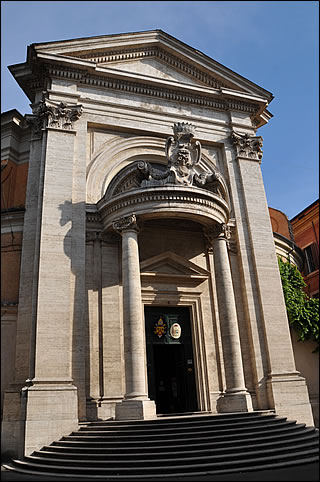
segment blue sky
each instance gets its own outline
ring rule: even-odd
[[[274,116],[269,123],[257,131],[264,139],[262,169],[268,205],[286,213],[290,219],[319,197],[319,2],[303,1],[92,1],[1,1],[1,75],[2,85],[1,110],[6,111],[15,108],[23,114],[31,112],[28,100],[8,70],[7,65],[25,62],[27,45],[33,43],[145,30],[161,29],[273,93],[275,97],[268,108]]]

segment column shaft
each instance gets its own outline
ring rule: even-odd
[[[144,329],[143,322],[142,304],[138,245],[138,232],[133,229],[129,229],[122,232],[122,268],[123,290],[123,312],[124,334],[125,368],[126,366],[126,390],[125,399],[140,398],[147,398],[147,392],[145,372],[146,368],[145,363]]]
[[[216,237],[213,242],[216,282],[218,297],[218,301],[221,324],[221,333],[223,345],[223,350],[227,392],[237,392],[246,390],[245,385],[240,344],[240,339],[238,329],[236,308],[230,267],[226,241],[224,237]]]
[[[139,262],[138,239],[138,227],[136,221],[135,214],[121,218],[113,224],[114,229],[122,234],[122,268],[123,302],[124,345],[125,367],[125,396],[123,401],[116,404],[115,417],[120,420],[137,419],[151,419],[156,417],[156,409],[154,401],[148,399],[148,394],[147,383],[145,343],[145,333],[141,294],[140,267]]]

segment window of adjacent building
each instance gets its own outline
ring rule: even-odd
[[[319,263],[318,248],[316,244],[312,242],[312,244],[306,247],[303,251],[304,251],[305,259],[305,274],[307,274],[311,273],[316,270],[319,269]]]

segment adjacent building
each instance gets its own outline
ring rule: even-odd
[[[318,201],[309,206],[293,219],[299,218],[304,222],[297,234],[295,223],[289,220],[285,213],[273,208],[269,208],[270,218],[275,242],[276,254],[286,262],[296,265],[301,273],[308,273],[309,265],[313,266],[306,257],[306,252],[302,248],[305,246],[312,246],[312,242],[319,239],[319,221],[316,215],[318,203]],[[307,382],[310,402],[312,407],[315,425],[319,427],[319,352],[315,352],[316,348],[315,342],[311,340],[307,340],[302,343],[294,329],[290,329],[296,365],[298,370],[305,378]],[[311,282],[306,288],[306,292],[310,297],[310,284],[314,288],[312,293],[318,297],[318,292],[315,288],[318,287],[319,277],[319,271],[315,271],[303,276],[307,284],[309,279]],[[309,213],[312,206],[313,208],[313,216],[304,217],[303,213]],[[304,237],[305,244],[300,244]],[[313,252],[317,252],[315,248]]]
[[[305,378],[297,370],[288,325],[271,224],[261,175],[262,139],[257,130],[272,117],[267,108],[273,97],[271,93],[161,30],[68,40],[29,45],[26,61],[9,69],[31,102],[32,114],[21,115],[15,110],[4,113],[3,180],[7,187],[3,209],[6,259],[14,273],[7,278],[3,308],[3,329],[4,359],[2,442],[6,454],[27,454],[78,428],[79,421],[106,419],[150,419],[168,413],[270,410],[311,426],[314,422]],[[8,181],[22,186],[13,196]],[[25,198],[23,188],[28,170]],[[17,273],[21,270],[18,293]]]
[[[315,297],[319,298],[319,200],[316,200],[304,209],[290,220],[296,243],[303,250],[304,256],[304,262],[303,271],[304,279],[307,285],[306,292],[310,297]]]

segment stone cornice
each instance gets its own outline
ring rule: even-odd
[[[191,104],[222,111],[234,110],[249,114],[257,127],[268,121],[268,116],[264,116],[267,101],[266,97],[260,97],[255,94],[232,90],[231,86],[205,73],[175,56],[163,51],[158,47],[140,48],[139,55],[151,54],[155,53],[178,69],[188,75],[193,72],[193,77],[204,85],[197,85],[154,77],[110,68],[92,61],[86,61],[76,57],[72,58],[60,55],[37,52],[38,57],[44,57],[36,59],[32,74],[27,63],[9,67],[11,71],[16,78],[20,85],[33,102],[36,91],[47,90],[49,80],[54,77],[74,81],[78,84],[89,85],[96,87],[155,97],[170,101]],[[130,49],[119,54],[120,58],[133,56],[136,49]],[[112,59],[118,56],[114,52],[108,53],[111,55],[100,58]],[[20,66],[25,65],[24,73]]]
[[[227,95],[216,90],[203,88],[172,81],[167,82],[163,81],[161,87],[158,80],[144,78],[144,82],[137,76],[131,76],[134,80],[127,80],[130,76],[126,74],[126,80],[118,77],[122,75],[114,69],[112,72],[105,69],[100,69],[99,74],[86,72],[62,66],[56,66],[51,64],[47,64],[47,72],[49,77],[56,77],[73,80],[81,84],[118,91],[150,96],[181,103],[181,102],[224,111],[231,109],[254,115],[261,109],[261,101],[264,105],[265,100],[250,96],[246,99],[246,94],[244,94],[245,101],[241,100],[238,93],[234,99],[231,91],[225,91]]]
[[[99,213],[96,210],[96,206],[94,205],[87,205],[86,214],[86,219],[87,229],[98,231],[102,229],[101,221]]]
[[[71,56],[99,64],[108,63],[118,61],[138,60],[149,57],[154,57],[167,63],[180,71],[185,73],[191,77],[198,80],[211,87],[218,89],[221,87],[230,87],[230,84],[222,81],[202,71],[189,63],[182,60],[176,56],[166,52],[158,46],[152,46],[148,47],[144,47],[109,51],[92,52],[84,54],[74,54]]]
[[[23,232],[24,220],[25,208],[16,208],[18,209],[1,210],[1,234],[4,234],[14,232]]]
[[[112,244],[110,245],[118,244],[119,240],[118,236],[112,233],[108,232],[109,233],[102,232],[102,230],[98,231],[94,230],[89,230],[91,231],[86,231],[86,244],[90,244],[93,245],[93,243],[97,241],[98,242],[102,244]]]
[[[270,102],[273,96],[270,92],[228,68],[196,49],[188,45],[163,31],[158,29],[146,31],[107,35],[43,43],[33,44],[28,48],[28,59],[44,54],[52,54],[71,59],[89,59],[101,61],[105,63],[120,60],[120,55],[122,56],[121,60],[131,60],[132,56],[147,55],[162,56],[162,60],[194,78],[198,78],[202,82],[208,82],[210,76],[214,83],[218,80],[219,86],[224,86],[265,97]],[[196,72],[192,73],[187,71],[190,67]],[[206,77],[201,79],[198,75]]]
[[[204,224],[212,224],[212,220],[221,223],[226,223],[229,218],[229,208],[227,203],[219,196],[203,189],[192,187],[182,187],[173,185],[171,186],[156,187],[152,189],[136,189],[120,194],[109,200],[102,199],[97,205],[101,218],[104,229],[108,229],[114,221],[121,217],[128,216],[134,213],[138,216],[156,217],[166,215],[188,217]]]
[[[276,253],[279,256],[292,264],[296,265],[301,272],[304,265],[304,258],[303,251],[291,240],[280,234],[276,232],[273,232],[274,241],[275,245]]]

